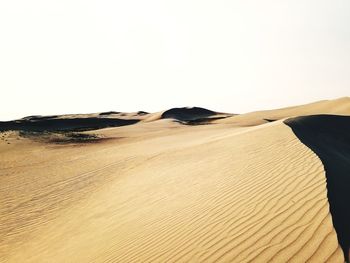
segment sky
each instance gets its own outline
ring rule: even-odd
[[[350,0],[214,0],[210,1],[202,0],[95,0],[0,0],[0,120],[9,120],[31,115],[42,115],[72,113],[89,113],[113,110],[118,111],[136,111],[141,110],[153,112],[175,107],[198,106],[224,112],[240,113],[264,109],[271,109],[326,99],[331,99],[350,95]]]

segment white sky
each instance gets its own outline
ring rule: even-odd
[[[121,1],[103,0],[29,0],[0,0],[0,120],[19,118],[28,115],[95,112],[111,110],[122,111],[158,111],[177,106],[201,106],[215,110],[239,113],[261,109],[267,109],[350,95],[350,0],[226,0],[173,0],[125,0]]]

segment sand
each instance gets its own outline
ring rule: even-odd
[[[96,143],[70,144],[55,144],[19,137],[17,132],[2,133],[3,138],[0,142],[0,262],[251,262],[344,262],[343,253],[334,227],[327,194],[325,170],[320,158],[309,148],[300,141],[283,119],[248,127],[229,121],[206,125],[187,126],[173,120],[157,118],[158,113],[146,117],[137,124],[87,132],[96,133],[108,139]],[[343,109],[342,114],[347,115],[347,100],[328,110]],[[291,117],[303,110],[290,112]]]
[[[315,152],[321,160],[325,168],[325,173],[327,180],[328,200],[330,204],[330,210],[332,215],[334,226],[337,232],[338,240],[343,249],[347,263],[349,260],[350,236],[349,221],[350,223],[350,210],[348,209],[350,201],[350,194],[349,190],[350,182],[350,116],[326,115],[312,115],[310,116],[292,118],[285,121],[286,124],[291,127],[293,131],[303,143]]]
[[[350,97],[344,97],[339,99],[331,100],[325,100],[298,106],[294,106],[286,108],[271,110],[267,110],[248,113],[235,116],[221,120],[217,121],[219,123],[229,123],[233,124],[237,126],[253,126],[262,124],[267,123],[270,121],[279,120],[287,118],[307,115],[324,114],[350,115]]]

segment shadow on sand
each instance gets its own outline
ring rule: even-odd
[[[350,116],[326,115],[313,115],[288,119],[284,123],[290,127],[303,144],[307,146],[316,153],[321,160],[324,166],[327,180],[328,198],[334,226],[338,237],[339,242],[343,250],[346,261],[349,262],[350,232]]]
[[[198,107],[194,107],[192,108],[173,108],[168,110],[164,112],[163,113],[161,117],[162,119],[171,118],[181,121],[194,121],[200,119],[206,118],[211,116],[216,115],[216,112],[203,108]]]
[[[53,117],[48,118],[46,117],[35,117],[35,119],[23,119],[14,121],[0,122],[0,131],[7,131],[11,130],[18,131],[24,131],[41,132],[46,131],[50,132],[55,131],[83,131],[100,129],[110,127],[115,127],[129,125],[137,123],[139,120],[130,119],[130,120],[123,119],[109,118],[98,118],[94,117],[90,118],[85,118],[57,119]]]

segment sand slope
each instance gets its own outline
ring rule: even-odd
[[[329,209],[324,168],[318,157],[308,148],[299,141],[290,128],[280,121],[249,128],[234,128],[225,124],[193,126],[185,126],[164,120],[103,130],[102,133],[115,139],[99,143],[86,145],[54,145],[35,142],[25,139],[16,140],[16,133],[6,135],[10,145],[0,141],[0,185],[0,262],[251,262],[344,262],[343,255],[337,240]]]
[[[292,118],[285,121],[286,124],[290,126],[301,141],[318,155],[324,165],[326,174],[327,181],[328,199],[335,229],[336,230],[339,242],[343,249],[345,257],[349,263],[350,231],[349,227],[350,217],[349,205],[350,201],[350,191],[349,193],[350,180],[350,116],[326,115],[313,115],[311,116]]]
[[[280,120],[285,118],[301,116],[305,115],[326,114],[350,115],[350,97],[344,97],[339,99],[331,100],[325,100],[303,105],[279,109],[271,110],[267,110],[248,113],[235,116],[221,120],[215,121],[218,123],[224,123],[233,124],[237,126],[254,126],[270,122],[268,121]]]

